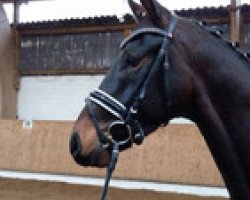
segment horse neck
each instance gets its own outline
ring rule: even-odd
[[[193,86],[194,95],[207,98],[213,106],[222,121],[226,120],[223,116],[227,108],[238,106],[238,102],[237,100],[240,96],[244,99],[248,99],[247,103],[250,102],[250,67],[249,63],[235,50],[220,38],[214,36],[203,28],[194,23],[187,23],[185,21],[177,28],[181,44],[177,50],[184,52],[182,56],[186,67],[185,71],[182,71],[182,74],[190,74],[185,76],[191,77]],[[174,57],[179,58],[181,57],[178,52]],[[184,88],[186,84],[180,86]],[[230,115],[227,115],[227,119],[229,119]]]
[[[250,67],[249,62],[243,59],[239,53],[234,49],[226,44],[222,39],[215,37],[206,32],[198,38],[196,35],[196,41],[197,49],[195,53],[195,58],[191,62],[192,69],[198,84],[195,89],[203,91],[199,91],[200,95],[206,96],[209,100],[213,107],[216,111],[221,121],[227,126],[227,123],[232,123],[235,119],[235,113],[232,115],[230,115],[230,109],[242,107],[242,102],[238,100],[243,99],[247,109],[250,101]],[[240,116],[237,116],[239,120]],[[194,56],[190,56],[191,58]]]
[[[199,48],[194,48],[190,47],[190,55],[187,57],[193,58],[190,63],[194,75],[194,79],[193,81],[197,99],[206,99],[217,118],[217,122],[221,122],[221,124],[227,132],[243,132],[242,128],[250,130],[250,123],[246,120],[246,116],[241,112],[244,107],[244,113],[250,114],[250,65],[248,61],[244,60],[238,52],[223,41],[223,40],[212,35],[208,32],[198,28],[198,34],[193,34],[193,43]]]
[[[250,148],[243,149],[242,145],[246,145],[250,140],[250,134],[247,134],[250,128],[250,76],[249,63],[241,58],[239,54],[217,38],[199,29],[197,34],[193,34],[189,41],[197,47],[190,46],[187,52],[189,52],[189,65],[194,74],[193,81],[194,100],[193,105],[193,119],[199,127],[220,170],[232,199],[250,199],[250,175],[249,171],[250,167],[250,159],[245,159],[243,153],[250,155]],[[235,187],[235,185],[240,185],[240,188]]]

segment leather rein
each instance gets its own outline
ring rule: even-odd
[[[147,34],[156,35],[163,37],[162,43],[156,59],[154,61],[151,67],[149,67],[144,78],[144,81],[140,88],[139,93],[135,95],[135,99],[130,107],[128,107],[101,89],[97,89],[90,93],[89,97],[86,100],[86,108],[90,118],[96,130],[100,142],[104,148],[111,148],[112,150],[111,160],[107,172],[106,178],[101,197],[101,200],[105,200],[108,187],[111,177],[116,165],[119,154],[119,151],[130,147],[133,143],[138,145],[142,143],[145,136],[139,121],[137,118],[137,113],[145,96],[148,85],[150,81],[157,71],[163,64],[164,76],[164,80],[166,107],[166,115],[170,116],[171,110],[171,95],[169,63],[169,47],[176,24],[177,18],[175,14],[172,14],[170,23],[166,31],[156,28],[143,28],[136,31],[121,43],[120,50],[124,49],[127,44],[139,36]],[[102,131],[100,127],[92,106],[92,102],[112,114],[117,119],[111,123],[109,125],[107,134]],[[118,133],[117,129],[122,131]],[[122,139],[119,139],[122,133]]]

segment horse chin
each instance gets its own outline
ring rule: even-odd
[[[108,166],[109,165],[110,157],[108,152],[105,151],[100,154],[101,155],[92,154],[88,157],[82,158],[85,160],[82,162],[77,164],[83,165],[81,166],[95,167],[100,168],[104,168]]]
[[[86,155],[80,153],[73,155],[75,162],[81,166],[88,167],[92,167],[103,168],[108,166],[111,158],[110,153],[106,150],[102,148],[98,147],[96,148]]]

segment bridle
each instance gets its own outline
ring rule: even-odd
[[[132,105],[129,107],[127,107],[122,103],[104,91],[100,89],[96,89],[92,92],[86,100],[86,106],[89,116],[92,121],[97,133],[99,139],[103,146],[106,147],[115,143],[119,143],[120,149],[124,149],[125,146],[129,146],[133,143],[137,144],[141,144],[144,138],[144,134],[140,124],[137,118],[137,113],[140,106],[145,97],[146,92],[149,83],[152,78],[155,74],[158,69],[163,65],[164,73],[164,82],[166,101],[166,111],[169,116],[171,104],[171,95],[169,79],[169,46],[173,31],[176,25],[177,17],[173,14],[169,25],[167,31],[162,30],[157,28],[143,28],[138,30],[133,33],[126,39],[121,43],[120,50],[124,49],[127,44],[136,38],[146,34],[154,35],[158,35],[163,37],[162,44],[156,59],[154,61],[153,65],[149,67],[143,80],[144,80],[138,93],[133,99]],[[94,103],[102,108],[107,111],[114,116],[117,120],[109,124],[108,133],[104,134],[100,128],[96,117],[92,107],[92,103]],[[119,138],[116,133],[112,132],[120,128],[124,129],[127,134],[123,138],[122,140],[118,140],[115,138]]]
[[[157,35],[163,37],[162,43],[158,54],[151,67],[148,68],[143,78],[143,82],[138,93],[136,94],[130,107],[128,107],[101,89],[97,89],[90,93],[89,97],[86,100],[86,108],[90,118],[96,130],[100,142],[105,149],[109,147],[113,149],[110,164],[107,175],[106,180],[101,199],[105,199],[107,189],[112,172],[114,169],[118,157],[119,151],[128,148],[134,143],[138,145],[142,143],[145,136],[140,123],[137,117],[138,110],[140,107],[145,97],[149,82],[158,70],[162,68],[163,72],[165,92],[166,108],[166,114],[169,118],[171,111],[171,95],[169,61],[170,58],[169,53],[169,47],[176,24],[177,20],[177,16],[172,13],[170,22],[166,31],[156,28],[143,28],[137,30],[121,43],[120,50],[124,49],[126,45],[136,38],[146,34],[153,35]],[[107,134],[103,133],[100,127],[92,106],[92,103],[94,103],[110,113],[117,119],[109,124]]]

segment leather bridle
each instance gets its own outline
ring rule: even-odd
[[[145,97],[146,92],[149,83],[152,78],[156,73],[159,68],[163,65],[164,75],[164,79],[166,102],[166,111],[168,116],[170,114],[171,100],[171,91],[169,77],[169,45],[172,38],[173,31],[176,25],[177,18],[173,13],[171,19],[171,20],[166,32],[157,28],[144,28],[137,30],[121,43],[120,50],[124,49],[126,45],[136,38],[140,37],[142,35],[157,35],[163,37],[162,44],[156,59],[154,61],[153,65],[149,67],[144,78],[144,81],[138,93],[135,97],[133,102],[131,106],[127,107],[122,103],[101,89],[97,89],[90,93],[89,97],[86,100],[86,106],[89,116],[92,121],[95,128],[100,141],[105,147],[118,143],[121,150],[129,146],[133,143],[137,144],[141,144],[144,138],[144,133],[141,126],[139,121],[137,119],[137,113],[140,106]],[[95,115],[94,111],[92,107],[92,103],[94,103],[110,113],[118,120],[112,122],[109,126],[107,134],[103,133],[99,126],[98,121]],[[120,141],[116,139],[120,137],[119,133],[114,133],[113,130],[119,130],[119,128],[124,130],[123,133],[127,132],[125,137],[124,135]]]
[[[121,43],[120,50],[124,49],[127,44],[142,35],[157,35],[163,37],[162,43],[158,54],[151,67],[148,68],[139,91],[135,96],[131,106],[128,107],[101,89],[97,89],[90,93],[89,97],[86,100],[86,107],[90,118],[95,128],[100,142],[104,148],[109,148],[113,149],[110,164],[107,173],[106,179],[101,198],[103,200],[105,199],[106,194],[111,175],[114,169],[119,155],[119,151],[128,148],[134,143],[140,145],[143,141],[144,137],[144,133],[140,123],[137,117],[138,110],[144,100],[147,88],[150,81],[157,71],[162,68],[163,72],[165,92],[166,108],[166,113],[167,117],[170,117],[171,109],[171,100],[170,73],[169,66],[170,64],[169,47],[176,24],[177,20],[177,16],[172,13],[170,22],[166,31],[156,28],[143,28],[137,30]],[[92,106],[92,103],[94,103],[114,116],[116,120],[109,124],[107,135],[102,131],[100,127]]]

